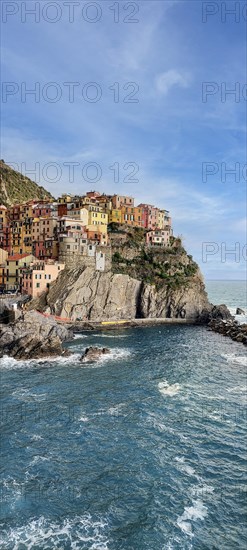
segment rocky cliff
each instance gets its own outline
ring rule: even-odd
[[[33,301],[31,307],[72,320],[85,320],[98,321],[143,318],[184,318],[193,321],[198,321],[202,313],[211,309],[205,290],[202,276],[197,266],[183,248],[180,240],[174,240],[170,248],[151,250],[143,245],[143,241],[131,244],[132,234],[123,245],[115,244],[112,238],[112,245],[113,259],[111,269],[105,272],[96,271],[92,268],[82,265],[76,269],[62,271],[57,280],[51,285],[48,293]]]

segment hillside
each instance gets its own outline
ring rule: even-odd
[[[0,203],[6,206],[10,206],[16,203],[26,202],[27,200],[34,199],[53,198],[52,195],[41,186],[38,185],[27,177],[18,172],[14,170],[9,166],[2,160],[0,160]]]

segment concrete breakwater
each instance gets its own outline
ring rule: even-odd
[[[247,324],[239,324],[238,321],[232,319],[228,320],[218,319],[212,319],[208,325],[208,330],[210,330],[221,334],[224,336],[230,337],[234,341],[242,343],[246,346],[247,344]]]

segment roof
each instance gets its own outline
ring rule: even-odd
[[[6,210],[8,209],[4,206],[6,205],[0,205],[0,209],[2,210]]]
[[[24,254],[15,254],[11,256],[8,257],[8,261],[16,261],[22,259],[26,258],[24,257],[32,256],[32,254],[28,253]]]

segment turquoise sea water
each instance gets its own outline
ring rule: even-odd
[[[85,333],[77,336],[68,346],[74,354],[70,357],[47,362],[41,361],[17,362],[9,358],[0,359],[2,405],[1,409],[2,455],[1,488],[1,525],[0,548],[6,550],[67,550],[71,549],[96,550],[219,550],[245,549],[247,544],[246,519],[246,369],[246,348],[241,344],[207,331],[204,327],[164,326],[140,328],[101,333]],[[84,348],[90,344],[111,347],[111,355],[94,366],[80,364],[79,358]],[[234,307],[243,305],[238,296]]]

